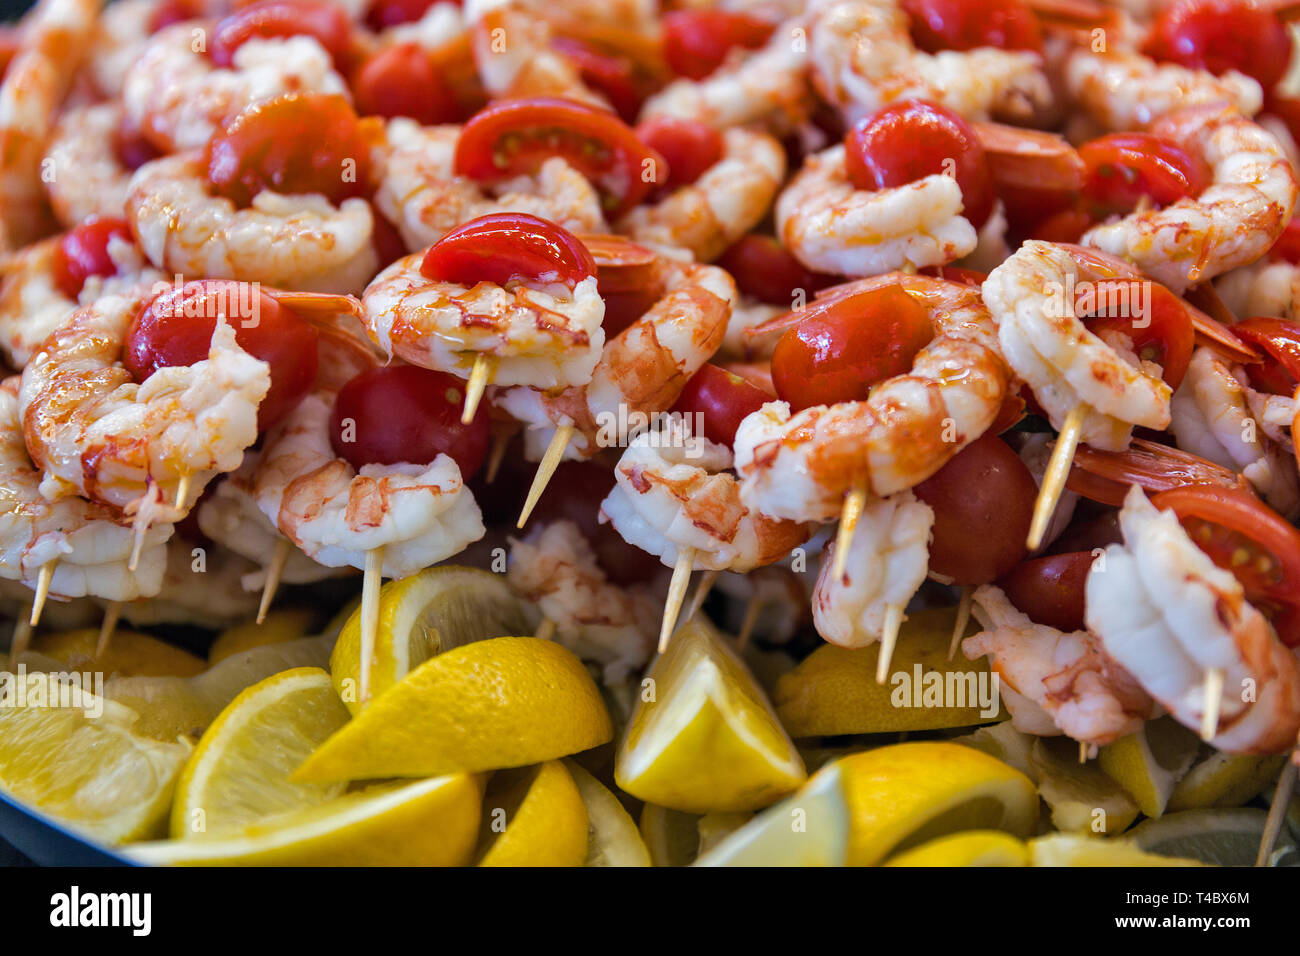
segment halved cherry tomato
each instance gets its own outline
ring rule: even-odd
[[[1293,396],[1300,380],[1300,325],[1280,318],[1258,317],[1247,319],[1231,327],[1234,334],[1256,347],[1267,356],[1264,362],[1245,366],[1252,383],[1256,388],[1271,394]]]
[[[662,19],[664,54],[670,68],[679,75],[698,80],[708,76],[722,64],[730,50],[737,47],[753,49],[764,45],[774,30],[773,24],[749,15],[718,10],[677,10],[665,14]]]
[[[562,282],[572,287],[597,272],[589,250],[573,234],[554,223],[525,213],[495,213],[472,219],[448,233],[427,251],[421,265],[421,273],[431,279],[468,285],[483,281],[503,285],[512,280],[525,279],[546,282]]]
[[[241,111],[226,129],[213,136],[206,148],[207,175],[215,192],[244,207],[265,188],[281,193],[319,193],[336,203],[364,192],[368,176],[370,149],[352,106],[340,95],[313,93],[290,93],[257,103]]]
[[[1219,74],[1233,69],[1253,77],[1268,91],[1272,89],[1284,75],[1291,58],[1291,39],[1287,28],[1271,10],[1255,0],[1182,0],[1167,7],[1157,16],[1142,51],[1153,58]]]
[[[136,315],[126,337],[122,362],[136,382],[143,382],[162,367],[189,366],[207,358],[218,316],[225,316],[241,348],[270,365],[271,387],[258,409],[259,430],[264,431],[288,413],[311,387],[317,371],[317,332],[307,321],[252,284],[220,279],[203,279],[165,290]]]
[[[1120,452],[1101,451],[1082,444],[1077,448],[1066,484],[1069,489],[1090,500],[1117,507],[1121,505],[1131,485],[1136,484],[1151,494],[1189,485],[1209,485],[1228,488],[1238,488],[1241,478],[1232,471],[1207,460],[1178,449],[1135,437],[1127,450]]]
[[[781,336],[772,355],[772,374],[777,393],[797,411],[810,406],[865,399],[874,383],[909,371],[916,354],[934,337],[927,309],[899,285],[888,285],[814,302],[807,307],[805,317]]]
[[[464,480],[469,480],[484,461],[490,444],[490,426],[486,407],[481,405],[468,425],[462,424],[465,382],[447,373],[408,365],[391,365],[370,369],[349,380],[339,392],[331,419],[330,438],[334,452],[358,469],[367,464],[429,464],[441,453],[455,459]]]
[[[682,186],[692,183],[722,158],[724,145],[722,134],[712,127],[697,121],[660,116],[635,126],[635,134],[644,145],[664,158],[667,166],[667,175],[659,174],[651,196],[662,196]]]
[[[1121,333],[1128,338],[1140,358],[1158,363],[1162,370],[1162,376],[1171,388],[1176,388],[1185,375],[1195,342],[1195,330],[1185,304],[1165,287],[1145,279],[1107,279],[1079,286],[1076,295],[1075,310],[1090,330],[1097,334],[1107,330]]]
[[[728,271],[735,280],[740,291],[768,304],[793,307],[795,296],[801,292],[806,302],[816,292],[836,283],[837,277],[811,271],[804,266],[779,242],[773,237],[751,233],[743,237],[726,250],[716,263]]]
[[[577,69],[585,85],[603,94],[624,121],[630,123],[634,122],[645,99],[652,90],[649,80],[630,57],[606,52],[583,40],[571,37],[555,37],[551,45],[563,54]]]
[[[253,38],[283,38],[301,35],[311,36],[319,42],[337,63],[345,56],[351,41],[351,28],[346,13],[339,5],[321,0],[266,0],[241,9],[219,21],[214,29],[209,51],[212,62],[221,67],[232,66],[235,51],[244,43]]]
[[[951,577],[957,585],[967,586],[989,583],[1009,571],[1023,558],[1038,487],[1031,473],[1016,453],[996,435],[985,434],[962,450],[930,478],[913,488],[916,497],[932,507],[935,517],[931,540],[929,566],[932,571]]]
[[[734,444],[736,430],[743,419],[770,400],[770,396],[741,377],[707,362],[687,383],[671,411],[685,415],[701,414],[703,420],[704,436],[710,441],[730,447]]]
[[[116,274],[117,267],[109,255],[108,247],[110,240],[115,237],[129,243],[135,242],[125,220],[118,218],[92,216],[61,236],[53,251],[53,276],[56,286],[69,298],[75,300],[79,296],[86,281],[92,275],[106,277]]]
[[[1028,559],[1017,565],[997,582],[1013,605],[1033,621],[1067,633],[1085,629],[1086,579],[1096,557],[1090,551],[1065,553]]]
[[[904,0],[902,6],[911,18],[911,34],[916,46],[931,54],[943,50],[965,51],[979,47],[993,47],[1010,50],[1042,51],[1042,37],[1032,10],[1024,0]]]
[[[981,142],[970,125],[956,113],[940,105],[918,100],[910,100],[888,106],[856,124],[845,136],[847,175],[858,189],[876,190],[906,185],[930,175],[949,173],[954,176],[962,192],[965,217],[978,229],[991,215],[995,196],[992,177]]]
[[[1280,638],[1290,647],[1300,643],[1300,550],[1300,532],[1246,490],[1202,486],[1188,486],[1163,492],[1151,499],[1158,508],[1173,510],[1194,543],[1219,566],[1232,573],[1242,585],[1247,599],[1272,620]]]
[[[420,20],[432,5],[441,0],[372,0],[366,13],[366,23],[373,30],[377,32],[393,26]],[[459,0],[450,0],[456,2],[459,6]]]
[[[353,86],[354,97],[360,115],[376,115],[386,117],[409,117],[427,126],[455,122],[461,118],[460,107],[450,86],[436,68],[427,52],[416,43],[400,43],[378,51],[365,62],[357,73]]]
[[[1211,183],[1211,172],[1205,161],[1172,141],[1147,133],[1114,133],[1092,140],[1079,147],[1079,153],[1086,165],[1084,196],[1097,207],[1097,219],[1112,212],[1127,213],[1145,196],[1158,206],[1165,206],[1185,197],[1197,196]]]
[[[456,173],[481,182],[493,182],[535,171],[547,157],[561,156],[599,187],[607,212],[613,219],[642,200],[652,185],[645,174],[657,158],[615,114],[590,105],[553,97],[497,101],[480,111],[465,124],[457,144],[454,163]]]
[[[1284,229],[1269,251],[1269,257],[1276,260],[1283,260],[1292,264],[1300,264],[1300,217],[1293,217]]]

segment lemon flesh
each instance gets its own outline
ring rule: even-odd
[[[251,621],[231,627],[219,634],[207,651],[209,664],[215,664],[235,654],[255,648],[300,639],[308,636],[316,615],[310,608],[278,608],[269,611],[261,624]]]
[[[697,857],[699,845],[698,822],[702,817],[646,803],[642,808],[638,828],[655,867],[677,867],[690,865]]]
[[[328,674],[320,668],[297,668],[274,675],[241,692],[206,730],[180,778],[172,811],[171,834],[175,839],[206,832],[215,834],[244,826],[263,818],[331,800],[343,793],[344,784],[296,784],[287,777],[322,741],[345,724],[350,717],[336,694]]]
[[[1135,846],[1126,838],[1108,839],[1070,834],[1055,833],[1029,840],[1030,865],[1037,867],[1193,867],[1203,865],[1196,860],[1171,857],[1146,852]]]
[[[1121,833],[1131,825],[1139,814],[1138,806],[1125,790],[1099,767],[1095,761],[1079,763],[1077,742],[1067,737],[1038,738],[1034,745],[1032,755],[1040,795],[1051,811],[1051,820],[1056,829],[1062,832],[1091,833],[1106,835]]]
[[[581,794],[568,769],[560,761],[549,761],[539,766],[497,773],[488,786],[484,801],[477,858],[479,867],[574,867],[583,865],[587,859],[589,842],[589,818]]]
[[[1167,812],[1196,809],[1237,807],[1254,798],[1275,780],[1287,759],[1286,755],[1240,755],[1223,753],[1206,748],[1209,752],[1193,766],[1176,784],[1167,805]]]
[[[554,642],[528,637],[502,637],[475,642],[432,657],[379,697],[314,751],[290,778],[301,783],[397,777],[415,777],[526,766],[569,755],[601,745],[612,738],[612,724],[598,689],[578,657]]]
[[[636,824],[616,795],[574,760],[566,759],[564,765],[571,775],[586,808],[589,828],[587,854],[584,865],[590,867],[648,867],[652,865],[650,854]]]
[[[1008,834],[996,831],[977,830],[954,834],[936,839],[890,858],[884,865],[891,867],[1020,867],[1029,865],[1029,848],[1024,842]]]
[[[99,639],[99,629],[81,629],[40,635],[32,643],[31,650],[57,661],[68,669],[100,672],[107,674],[190,677],[202,672],[207,666],[203,659],[183,649],[147,635],[127,630],[116,630],[104,654],[97,658],[95,652]]]
[[[724,637],[697,616],[680,629],[646,678],[652,699],[642,694],[615,757],[615,780],[623,790],[649,803],[696,814],[752,810],[767,806],[796,789],[807,778],[802,760],[759,686]]]

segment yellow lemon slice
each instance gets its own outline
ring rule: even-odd
[[[99,636],[98,629],[79,629],[39,635],[32,643],[31,650],[57,661],[70,670],[97,671],[106,674],[189,677],[202,672],[207,666],[203,659],[183,649],[144,634],[126,630],[116,630],[102,658],[94,656]]]
[[[1157,819],[1164,811],[1178,782],[1192,766],[1198,751],[1199,741],[1195,733],[1167,716],[1144,723],[1141,730],[1100,748],[1098,760],[1099,767],[1127,791],[1144,815]]]
[[[493,776],[484,798],[479,845],[476,855],[480,867],[567,867],[583,865],[587,858],[589,820],[585,804],[570,772],[561,762],[552,760],[538,766],[499,772]]]
[[[1287,757],[1283,755],[1245,755],[1225,754],[1205,747],[1205,754],[1175,785],[1166,808],[1167,812],[1211,808],[1227,808],[1239,806],[1254,798],[1276,779]]]
[[[1163,856],[1142,851],[1125,838],[1108,839],[1070,834],[1049,834],[1029,841],[1030,865],[1038,867],[1183,867],[1204,865],[1195,860]]]
[[[648,867],[652,865],[650,854],[636,824],[617,796],[574,760],[566,759],[564,765],[571,775],[586,808],[589,826],[587,855],[584,865],[590,867]]]
[[[310,608],[280,608],[270,610],[261,624],[251,621],[232,627],[222,632],[209,647],[208,660],[211,665],[235,654],[258,647],[300,639],[308,636],[316,615]]]
[[[1020,867],[1029,865],[1029,849],[1025,842],[1008,834],[997,831],[977,830],[954,834],[936,839],[890,858],[884,865],[890,867]]]
[[[1040,795],[1051,810],[1052,823],[1058,831],[1110,835],[1119,834],[1128,828],[1138,816],[1139,808],[1126,791],[1100,768],[1095,761],[1080,763],[1078,759],[1079,747],[1076,741],[1063,737],[1037,739],[1032,752]]]

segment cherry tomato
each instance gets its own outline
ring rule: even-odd
[[[244,42],[254,38],[284,38],[301,35],[311,36],[319,42],[337,63],[346,55],[351,41],[351,28],[346,14],[340,6],[321,0],[267,0],[237,11],[219,22],[214,29],[209,51],[213,63],[220,67],[230,67],[233,63],[234,53]]]
[[[671,411],[685,415],[702,414],[705,437],[710,441],[730,447],[734,444],[736,430],[743,419],[770,400],[770,396],[741,377],[707,362],[687,383]]]
[[[1002,200],[1010,231],[1017,236],[1029,236],[1037,225],[1055,214],[1072,209],[1078,204],[1079,192],[1054,188],[1038,188],[1018,186],[995,182],[996,195]]]
[[[743,237],[725,251],[716,263],[730,273],[743,293],[769,304],[793,307],[796,295],[801,292],[805,300],[811,298],[814,293],[835,283],[838,277],[809,271],[775,238],[752,233]]]
[[[92,216],[61,236],[54,249],[52,269],[55,283],[68,299],[77,299],[87,279],[92,275],[104,277],[115,275],[118,268],[109,255],[108,244],[115,237],[130,243],[134,242],[127,223],[119,218]]]
[[[1294,395],[1300,375],[1300,325],[1280,318],[1258,317],[1246,319],[1232,326],[1232,332],[1267,355],[1264,362],[1246,366],[1252,384],[1260,390],[1273,394],[1290,396]]]
[[[1187,486],[1160,493],[1151,500],[1159,508],[1173,510],[1194,543],[1219,566],[1231,572],[1242,585],[1247,599],[1274,622],[1279,637],[1289,646],[1300,644],[1300,617],[1295,613],[1300,604],[1300,532],[1246,490],[1203,486]]]
[[[146,163],[158,158],[163,155],[139,130],[122,125],[114,132],[112,144],[114,155],[126,169],[133,171]]]
[[[1293,217],[1269,251],[1270,258],[1289,262],[1293,264],[1300,264],[1300,217]]]
[[[490,442],[490,425],[486,407],[481,405],[469,425],[460,423],[464,405],[465,382],[447,373],[408,365],[391,365],[372,369],[355,376],[340,389],[331,420],[330,438],[334,452],[359,470],[366,464],[430,463],[441,453],[455,459],[464,480],[469,480],[485,460]]]
[[[197,18],[203,15],[202,6],[199,0],[162,0],[150,13],[147,23],[148,32],[153,33],[173,24]]]
[[[1082,145],[1078,151],[1086,165],[1084,196],[1098,207],[1099,219],[1112,212],[1127,213],[1145,196],[1159,206],[1168,205],[1182,198],[1198,196],[1211,183],[1211,171],[1203,160],[1170,140],[1147,133],[1116,133],[1100,137]]]
[[[932,276],[956,284],[970,287],[979,288],[988,277],[987,273],[962,267],[950,265],[924,267],[920,270],[921,274]]]
[[[663,117],[649,120],[635,127],[635,134],[642,143],[662,156],[667,164],[667,176],[659,174],[653,196],[662,196],[680,187],[691,183],[722,158],[724,145],[722,134],[706,124],[690,120]]]
[[[1082,444],[1077,448],[1066,484],[1069,489],[1090,500],[1116,507],[1121,505],[1131,485],[1136,483],[1150,494],[1189,485],[1210,485],[1227,488],[1237,488],[1240,479],[1233,471],[1184,451],[1136,437],[1127,450],[1120,452],[1101,451]]]
[[[376,32],[395,26],[420,20],[432,5],[440,0],[372,0],[366,13],[366,24]],[[459,0],[452,1],[459,4]]]
[[[206,148],[206,162],[209,179],[215,192],[242,207],[248,205],[256,194],[267,188],[280,193],[320,193],[335,203],[363,193],[369,168],[369,148],[354,110],[342,96],[316,93],[291,93],[256,103],[242,111],[226,129],[213,136]]]
[[[372,214],[374,225],[372,240],[380,265],[381,269],[407,254],[408,250],[397,228],[372,204]]]
[[[421,273],[431,279],[467,285],[485,281],[503,285],[512,280],[527,279],[545,282],[564,282],[571,288],[597,271],[589,250],[573,234],[552,222],[524,213],[495,213],[473,219],[448,233],[428,250],[421,265]]]
[[[1185,304],[1162,285],[1143,279],[1107,279],[1081,286],[1076,294],[1075,310],[1094,334],[1108,330],[1121,333],[1130,339],[1133,349],[1141,358],[1160,364],[1163,379],[1175,389],[1185,376],[1195,342],[1195,330]]]
[[[731,49],[738,47],[752,49],[764,46],[774,29],[774,25],[749,15],[718,10],[679,10],[666,13],[662,19],[665,58],[673,71],[679,75],[698,80],[708,76],[723,63]]]
[[[1255,78],[1268,92],[1284,76],[1291,57],[1291,40],[1286,27],[1265,5],[1254,0],[1182,0],[1165,8],[1156,18],[1142,51],[1156,59],[1219,74],[1233,69]]]
[[[772,377],[779,396],[797,410],[816,405],[866,399],[872,384],[909,371],[916,354],[934,337],[927,309],[898,285],[888,285],[810,304],[803,319],[779,338],[772,357]]]
[[[996,435],[985,434],[962,450],[930,478],[913,488],[916,497],[930,505],[935,514],[930,551],[930,570],[951,577],[957,585],[967,586],[988,583],[1008,572],[1023,558],[1038,487],[1031,473],[1015,452]]]
[[[570,37],[556,37],[551,45],[560,52],[578,69],[580,77],[585,85],[603,94],[624,121],[630,123],[634,122],[645,99],[652,90],[652,83],[639,69],[631,57],[605,52],[588,42]]]
[[[656,158],[617,115],[590,105],[553,97],[532,98],[498,101],[481,110],[466,123],[457,142],[454,164],[456,173],[481,182],[494,182],[535,171],[547,157],[562,156],[600,189],[607,212],[613,219],[642,200],[652,186],[644,174]]]
[[[1045,625],[1067,633],[1085,629],[1085,606],[1086,580],[1095,558],[1091,552],[1083,551],[1028,559],[1017,565],[997,582],[1013,605],[1037,624]]]
[[[259,430],[265,431],[288,413],[311,387],[317,372],[317,332],[308,322],[253,285],[232,280],[203,279],[163,291],[136,315],[126,337],[122,362],[137,382],[143,382],[161,367],[189,366],[207,358],[218,315],[224,315],[242,349],[270,365],[271,387],[258,409]]]
[[[1010,50],[1042,51],[1042,37],[1032,10],[1023,0],[905,0],[901,5],[911,18],[911,34],[916,45],[926,52],[933,53],[943,50],[965,51],[979,47],[993,47]]]
[[[1056,212],[1046,216],[1037,222],[1027,230],[1026,237],[1057,243],[1077,243],[1085,232],[1097,224],[1097,220],[1079,204]]]
[[[906,185],[930,175],[951,172],[961,189],[965,216],[978,229],[987,220],[993,208],[995,195],[992,177],[983,147],[971,126],[956,113],[942,106],[918,100],[910,100],[888,106],[856,124],[846,135],[846,169],[850,180],[858,189],[877,190]]]
[[[1076,506],[1074,519],[1056,540],[1052,542],[1049,551],[1053,554],[1065,554],[1079,551],[1091,553],[1096,549],[1104,549],[1112,544],[1122,544],[1123,538],[1118,519],[1119,513],[1117,508],[1107,508],[1099,514],[1087,515],[1091,502],[1081,501]]]
[[[449,84],[435,67],[427,52],[416,43],[401,43],[382,49],[366,60],[358,72],[353,85],[354,98],[360,115],[375,115],[390,118],[399,116],[412,118],[424,125],[437,125],[460,120],[460,107]]]

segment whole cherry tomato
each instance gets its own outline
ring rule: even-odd
[[[1236,70],[1254,78],[1269,92],[1284,75],[1291,58],[1291,38],[1285,25],[1266,5],[1255,0],[1182,0],[1168,6],[1160,12],[1150,30],[1143,52],[1158,60],[1172,62],[1194,69],[1204,69],[1216,74]]]
[[[630,124],[635,121],[642,104],[653,88],[653,81],[636,64],[631,57],[602,50],[593,44],[573,37],[556,37],[551,45],[573,63],[585,85],[604,95],[622,119]]]
[[[437,125],[460,120],[460,107],[452,90],[425,50],[416,43],[399,43],[376,52],[360,67],[353,85],[354,97],[360,114],[386,117],[409,117],[424,125]]]
[[[752,233],[743,237],[726,250],[716,263],[728,271],[735,280],[740,291],[768,304],[793,307],[796,295],[801,293],[805,301],[811,299],[814,293],[831,285],[836,281],[836,277],[809,270],[773,237]]]
[[[934,53],[943,50],[965,51],[980,47],[992,47],[1010,50],[1042,51],[1042,38],[1033,11],[1024,0],[903,0],[902,6],[911,18],[911,34],[917,46],[927,52]]]
[[[687,383],[671,411],[685,415],[701,415],[703,422],[704,436],[710,441],[730,447],[734,444],[736,430],[743,419],[771,400],[770,396],[743,378],[707,362]]]
[[[526,213],[498,213],[477,217],[449,232],[426,252],[421,268],[422,274],[431,279],[469,285],[482,281],[503,285],[512,280],[525,279],[547,282],[563,282],[571,288],[596,272],[595,263],[586,247],[571,233],[554,223]]]
[[[667,166],[667,176],[660,176],[652,195],[661,196],[697,180],[699,176],[721,159],[723,152],[723,135],[711,126],[693,120],[662,117],[648,120],[634,128],[638,139],[665,159]]]
[[[221,67],[231,67],[235,53],[242,44],[253,38],[282,38],[303,35],[312,37],[320,43],[337,63],[346,55],[351,41],[351,27],[345,12],[339,5],[321,0],[266,0],[236,11],[219,22],[214,29],[209,51],[212,62]]]
[[[665,59],[676,74],[693,79],[702,79],[716,70],[733,48],[758,48],[765,44],[774,30],[774,25],[747,14],[716,10],[679,10],[666,13],[662,19]]]
[[[1085,198],[1096,206],[1094,217],[1100,219],[1113,212],[1126,213],[1132,210],[1144,196],[1159,206],[1165,206],[1185,197],[1195,197],[1210,185],[1212,174],[1204,160],[1171,141],[1148,133],[1117,133],[1100,137],[1080,146],[1079,151],[1087,169],[1083,193]]]
[[[1085,629],[1085,607],[1086,579],[1096,557],[1090,551],[1057,554],[1028,559],[1020,563],[997,582],[1013,605],[1033,621],[1067,633]]]
[[[128,224],[121,218],[92,216],[61,236],[54,248],[52,268],[55,285],[70,299],[76,300],[89,276],[109,277],[116,274],[117,267],[110,256],[108,248],[111,240],[116,238],[128,243],[134,243]]]

